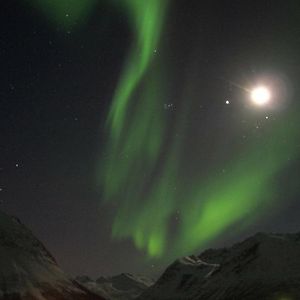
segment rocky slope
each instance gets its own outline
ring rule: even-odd
[[[154,283],[151,279],[139,276],[134,276],[130,274],[126,273],[121,274],[116,276],[110,277],[101,277],[95,281],[86,276],[77,277],[76,280],[81,284],[91,291],[107,299],[114,300],[129,300],[134,299],[137,297]]]
[[[36,239],[30,231],[16,219],[0,212],[0,300],[101,300],[105,299],[92,293],[76,282],[72,280],[60,269],[52,255],[46,249],[40,241]]]
[[[264,234],[260,233],[240,243],[236,244],[230,248],[207,250],[197,257],[188,257],[175,261],[164,273],[156,283],[142,294],[138,299],[141,300],[185,300],[189,299],[210,300],[265,300],[300,299],[300,234]]]

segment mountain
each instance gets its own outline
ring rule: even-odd
[[[234,245],[229,248],[207,250],[198,256],[185,257],[176,261],[170,265],[156,283],[136,299],[143,300],[191,300],[195,299],[204,300],[293,300],[300,299],[300,233],[296,234],[267,234],[259,233],[242,242]]]
[[[0,212],[0,300],[101,300],[105,299],[92,293],[75,281],[69,278],[58,266],[54,258],[47,250],[41,242],[17,219]]]
[[[101,277],[95,281],[87,277],[79,277],[74,280],[67,276],[59,267],[53,257],[40,241],[17,219],[0,212],[0,300],[130,300],[134,299],[141,300],[293,300],[300,299],[300,233],[294,234],[268,234],[260,233],[228,248],[206,250],[198,256],[190,256],[179,259],[169,266],[154,285],[151,280],[125,273],[111,277]]]
[[[152,280],[145,277],[139,276],[135,276],[131,274],[127,273],[123,273],[117,276],[109,277],[101,277],[95,281],[86,276],[82,276],[75,278],[79,283],[84,286],[89,290],[107,299],[112,300],[129,300],[134,299],[137,297],[154,283]]]

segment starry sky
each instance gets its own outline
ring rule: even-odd
[[[0,12],[0,78],[0,126],[1,130],[0,157],[0,209],[20,218],[44,243],[57,259],[62,268],[71,274],[96,276],[128,272],[156,275],[175,257],[199,252],[206,247],[227,245],[257,231],[296,232],[300,227],[299,208],[299,102],[300,4],[296,1],[198,1],[194,0],[148,1],[148,7],[135,0],[113,1],[89,1],[89,6],[83,8],[74,0],[68,5],[57,8],[39,5],[40,1],[11,0],[3,3]],[[268,105],[258,107],[251,103],[249,90],[259,84],[267,84],[273,97]]]

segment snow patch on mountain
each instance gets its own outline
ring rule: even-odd
[[[127,273],[122,273],[122,274],[110,277],[101,277],[94,281],[90,278],[86,276],[82,276],[75,278],[79,283],[83,285],[89,290],[107,299],[114,300],[129,300],[137,298],[137,297],[154,283],[151,279],[141,276],[135,276],[131,274]]]

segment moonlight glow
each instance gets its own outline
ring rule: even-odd
[[[251,98],[254,103],[258,105],[264,105],[268,103],[271,97],[271,94],[269,90],[265,87],[258,87],[254,89],[253,90],[251,93]]]

